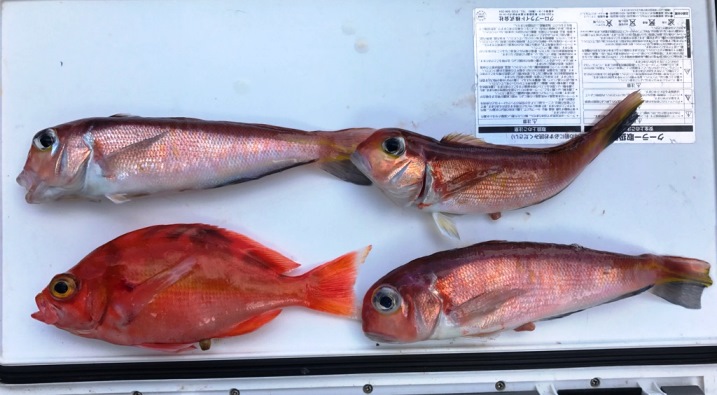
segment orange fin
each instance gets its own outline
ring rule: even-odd
[[[216,237],[226,240],[232,253],[238,256],[244,256],[264,265],[269,267],[278,273],[285,273],[294,269],[301,265],[279,253],[248,237],[238,233],[221,228],[215,227],[208,225],[204,226],[219,233]]]
[[[272,320],[281,313],[282,309],[278,309],[262,313],[239,323],[226,332],[214,337],[217,338],[237,336],[249,333],[254,331],[266,324]]]
[[[177,264],[158,273],[146,280],[136,285],[127,284],[131,288],[130,292],[114,298],[113,305],[116,310],[124,318],[124,324],[131,322],[152,300],[157,294],[181,280],[192,272],[197,262],[196,257],[188,257],[178,262]]]
[[[301,276],[307,283],[306,306],[312,309],[342,316],[351,317],[355,312],[355,299],[354,286],[357,274],[357,268],[366,258],[372,247],[368,246],[363,249],[345,254],[308,272]]]
[[[500,212],[495,212],[497,213],[490,213],[489,215],[491,219],[495,221],[496,220],[500,219],[502,215]]]
[[[529,322],[527,323],[522,325],[514,329],[514,331],[518,332],[523,331],[531,331],[535,330],[536,327],[534,323],[533,322]]]

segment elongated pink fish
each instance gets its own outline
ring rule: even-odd
[[[126,116],[82,119],[42,130],[34,136],[24,168],[16,181],[27,189],[26,200],[31,204],[66,198],[83,198],[95,200],[105,197],[116,203],[123,202],[133,197],[164,192],[211,188],[255,179],[296,166],[318,161],[323,169],[348,182],[367,185],[371,183],[350,162],[349,157],[359,143],[371,133],[372,129],[361,128],[340,130],[335,132],[310,132],[266,125],[201,120],[188,118],[149,118]]]
[[[364,332],[371,340],[387,342],[408,342],[490,334],[504,330],[534,330],[536,321],[564,316],[590,307],[631,296],[651,288],[652,293],[672,303],[692,309],[700,309],[703,289],[712,284],[708,263],[697,259],[646,254],[635,256],[593,250],[574,245],[493,241],[453,250],[441,252],[414,260],[394,270],[376,282],[364,296],[362,315]],[[615,318],[627,321],[631,317]]]
[[[636,110],[642,103],[640,92],[633,92],[622,101],[589,131],[557,146],[546,148],[525,148],[490,144],[471,136],[455,134],[448,135],[440,141],[401,129],[379,129],[357,147],[352,157],[354,164],[379,188],[399,206],[412,206],[431,213],[442,234],[458,239],[458,231],[447,214],[490,214],[493,219],[498,219],[503,211],[516,209],[536,204],[554,196],[563,190],[608,146],[617,139],[637,118]]]

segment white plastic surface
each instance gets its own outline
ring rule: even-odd
[[[235,389],[242,395],[352,395],[363,394],[364,384],[372,386],[372,395],[467,394],[496,393],[495,386],[497,381],[504,381],[506,393],[528,391],[542,395],[557,395],[557,390],[591,390],[590,380],[597,377],[600,382],[598,389],[643,389],[644,395],[664,395],[660,388],[664,386],[694,386],[699,388],[707,395],[717,395],[717,365],[685,365],[681,366],[581,368],[550,370],[485,371],[481,372],[397,373],[364,375],[312,376],[280,378],[239,378],[204,380],[177,380],[89,383],[56,383],[26,386],[0,386],[1,394],[25,394],[29,392],[35,395],[88,394],[131,394],[138,390],[141,394],[185,394],[222,395],[231,394],[230,390]]]
[[[537,350],[717,344],[717,286],[705,290],[702,310],[691,312],[647,293],[550,322],[539,322],[534,332],[506,333],[491,339],[464,339],[399,346],[377,345],[362,335],[360,323],[299,309],[287,309],[274,321],[252,334],[216,341],[211,350],[175,355],[84,339],[31,319],[35,296],[55,274],[65,271],[98,246],[123,233],[159,223],[205,222],[243,233],[304,264],[304,270],[371,243],[374,248],[361,270],[356,289],[360,299],[373,282],[391,269],[426,254],[492,239],[577,243],[588,247],[632,254],[651,253],[689,256],[716,263],[714,100],[710,63],[714,58],[714,32],[707,0],[679,1],[692,8],[697,142],[677,145],[614,145],[601,154],[567,190],[543,204],[504,214],[496,223],[483,216],[465,216],[455,219],[463,238],[457,243],[439,236],[429,214],[396,206],[376,189],[342,182],[314,167],[301,167],[244,184],[210,190],[139,199],[122,205],[76,201],[29,206],[15,178],[22,168],[33,134],[43,128],[83,117],[127,113],[145,116],[178,116],[265,123],[307,129],[336,129],[355,126],[403,127],[436,137],[452,132],[474,131],[472,9],[489,3],[477,1],[254,1],[243,2],[81,1],[2,2],[2,323],[0,363],[7,365],[45,363],[144,361],[418,353]],[[551,1],[552,6],[593,6],[589,1]],[[671,2],[636,1],[631,6],[669,6]],[[531,2],[512,1],[511,7],[534,6]]]

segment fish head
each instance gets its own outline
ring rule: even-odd
[[[95,280],[86,281],[71,272],[55,275],[46,288],[36,296],[35,301],[39,310],[32,314],[32,318],[82,336],[86,336],[98,326],[105,314],[107,306],[104,288]]]
[[[432,291],[431,280],[424,277],[408,276],[396,282],[390,280],[388,275],[370,288],[364,298],[362,308],[362,326],[365,335],[374,341],[392,343],[407,343],[429,339],[438,325],[441,311],[441,300]]]
[[[90,138],[91,122],[81,120],[41,130],[34,135],[24,168],[17,178],[17,182],[27,190],[26,199],[27,203],[38,203],[73,196],[83,188],[86,169],[91,153],[91,147],[87,140]]]
[[[393,128],[378,129],[368,138],[358,145],[351,157],[353,164],[373,182],[385,194],[398,205],[407,206],[414,202],[422,192],[426,168],[426,163],[422,151],[424,137],[405,130]]]

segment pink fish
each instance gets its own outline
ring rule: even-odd
[[[642,103],[640,92],[634,92],[628,96],[588,132],[557,146],[546,148],[525,148],[490,144],[471,136],[455,134],[448,135],[440,141],[401,129],[379,129],[357,147],[351,158],[355,165],[394,202],[402,206],[412,206],[431,213],[441,232],[450,237],[458,238],[458,231],[450,218],[444,214],[490,214],[491,218],[498,219],[502,211],[517,209],[539,203],[554,196],[563,190],[608,146],[617,139],[637,118],[636,110]]]
[[[371,183],[350,162],[349,157],[357,145],[371,133],[372,129],[361,128],[340,130],[335,132],[309,132],[267,125],[212,121],[187,118],[148,118],[127,116],[82,119],[42,130],[34,136],[23,171],[17,178],[17,182],[27,189],[26,200],[31,204],[66,198],[82,198],[96,200],[104,197],[116,203],[127,201],[133,197],[164,192],[211,188],[252,180],[293,167],[318,161],[322,168],[340,178],[354,183],[366,185]]]
[[[564,316],[590,307],[635,295],[650,288],[652,293],[672,303],[692,309],[700,309],[703,289],[713,283],[708,274],[711,265],[701,260],[671,256],[646,255],[632,256],[588,249],[579,246],[522,242],[490,241],[459,249],[441,252],[414,260],[394,270],[376,282],[367,292],[363,301],[362,316],[364,333],[372,340],[386,342],[414,342],[423,340],[486,335],[505,330],[534,330],[536,321]],[[629,320],[631,317],[616,317],[615,320]]]

